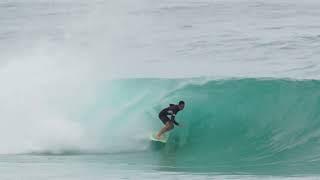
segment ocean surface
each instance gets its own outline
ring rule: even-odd
[[[115,179],[307,179],[320,179],[320,1],[316,0],[140,0],[133,1],[126,0],[1,0],[0,8],[0,180],[26,180]],[[148,136],[163,127],[157,113],[171,103],[176,103],[181,100],[186,101],[186,107],[175,118],[184,126],[173,128],[166,144],[151,142]]]

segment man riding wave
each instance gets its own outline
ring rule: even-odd
[[[161,137],[164,133],[173,129],[174,127],[174,125],[181,126],[175,119],[176,114],[180,111],[184,109],[185,103],[184,101],[180,101],[178,105],[172,104],[168,105],[170,106],[162,110],[161,111],[159,114],[159,118],[163,123],[165,126],[157,133],[156,137],[157,139],[161,139]],[[170,115],[170,119],[169,117]]]

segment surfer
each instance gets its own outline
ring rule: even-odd
[[[162,121],[165,126],[157,133],[156,138],[159,139],[160,139],[162,135],[166,132],[171,130],[174,128],[174,124],[178,126],[182,126],[176,121],[175,122],[175,117],[176,115],[179,111],[184,109],[185,103],[184,101],[180,101],[178,105],[172,104],[168,105],[170,106],[164,109],[159,113],[159,117],[161,121]],[[171,118],[167,117],[170,116],[171,116]]]

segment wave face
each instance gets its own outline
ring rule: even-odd
[[[100,82],[94,97],[86,103],[82,103],[81,108],[77,110],[68,111],[69,118],[48,119],[34,120],[32,126],[26,124],[25,128],[29,130],[29,135],[16,136],[17,141],[12,140],[1,148],[1,152],[6,152],[4,148],[17,150],[21,153],[58,154],[109,153],[138,153],[148,154],[137,161],[152,162],[153,157],[160,154],[161,159],[160,164],[166,167],[171,166],[184,170],[215,171],[228,171],[239,172],[243,170],[260,172],[267,171],[276,173],[277,171],[318,173],[320,157],[320,91],[320,80],[261,79],[216,79],[196,78],[194,79],[131,79],[115,80]],[[184,125],[182,128],[176,127],[171,133],[167,144],[159,150],[155,151],[150,144],[148,136],[163,126],[157,114],[170,103],[176,103],[183,99],[186,103],[185,109],[178,114],[177,121]],[[65,107],[53,109],[55,113]],[[38,127],[42,127],[41,132]]]
[[[283,164],[288,165],[319,161],[320,115],[319,107],[320,103],[320,94],[318,90],[320,86],[319,81],[260,80],[254,79],[241,79],[238,80],[210,81],[201,85],[189,85],[171,94],[168,98],[181,97],[187,102],[187,107],[180,117],[187,127],[179,132],[174,132],[173,141],[169,146],[173,146],[177,142],[179,142],[179,152],[193,163],[201,165],[215,163],[220,163],[238,165],[252,163],[256,166],[258,165]]]
[[[176,128],[172,131],[168,142],[163,150],[178,167],[190,167],[204,169],[209,168],[221,169],[226,168],[230,170],[230,166],[236,170],[247,167],[255,169],[267,168],[275,170],[275,165],[279,168],[291,168],[303,170],[319,167],[316,163],[320,161],[320,113],[319,109],[320,103],[320,81],[313,80],[256,79],[205,80],[207,79],[198,79],[171,80],[157,79],[137,79],[112,81],[112,87],[106,94],[113,95],[111,101],[115,109],[121,109],[121,115],[113,116],[113,128],[119,130],[122,135],[121,129],[126,124],[130,124],[130,128],[139,127],[158,129],[162,126],[157,117],[157,113],[170,103],[175,103],[183,99],[186,103],[186,108],[178,114],[177,119],[180,123],[185,124],[183,128]],[[140,134],[147,130],[137,128],[140,132],[134,132]],[[106,107],[109,105],[99,106]]]

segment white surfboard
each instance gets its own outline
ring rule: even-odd
[[[169,135],[168,134],[162,135],[164,136],[160,139],[157,139],[156,136],[157,133],[152,133],[150,136],[150,140],[153,141],[164,143],[166,143],[168,139]]]

